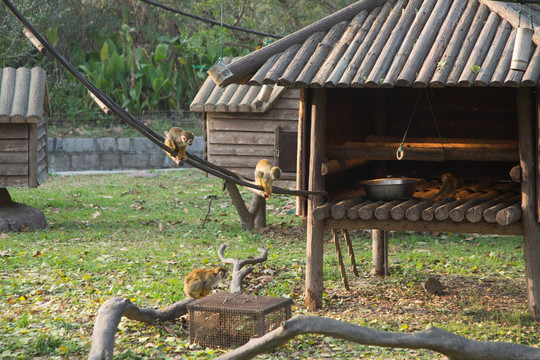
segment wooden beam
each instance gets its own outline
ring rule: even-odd
[[[305,302],[308,310],[313,311],[322,307],[323,287],[323,256],[324,234],[324,221],[318,221],[313,218],[313,210],[324,203],[324,199],[321,195],[309,197],[307,205],[307,233],[306,256]],[[309,167],[309,175],[308,190],[319,190],[323,191],[325,186],[324,178],[320,173],[321,166],[324,158],[326,111],[327,111],[326,102],[327,91],[324,89],[312,89],[308,91],[312,93],[311,114],[310,148]]]
[[[451,160],[480,161],[502,161],[515,162],[519,161],[518,147],[516,143],[510,141],[506,143],[444,143],[444,150],[440,142],[426,143],[406,143],[403,147],[403,160],[414,160],[438,162]],[[400,142],[372,142],[356,143],[357,142],[343,145],[334,145],[325,147],[327,154],[330,158],[338,160],[396,160],[396,152],[400,145]]]
[[[354,230],[375,229],[397,231],[410,231],[425,232],[429,231],[438,232],[467,233],[510,235],[523,235],[523,224],[519,222],[504,226],[494,223],[481,222],[475,223],[465,222],[456,223],[449,219],[442,221],[425,221],[421,220],[415,221],[411,221],[406,219],[397,221],[392,219],[384,220],[379,220],[373,217],[368,220],[350,220],[346,219],[338,220],[330,218],[324,221],[325,228],[330,229],[345,229]]]
[[[223,63],[219,63],[210,69],[209,73],[215,80],[218,85],[223,86],[233,83],[240,83],[246,81],[248,77],[255,73],[269,58],[284,51],[291,46],[304,42],[311,35],[318,32],[325,32],[330,29],[334,25],[343,21],[349,21],[356,15],[363,10],[371,10],[376,7],[384,4],[387,0],[361,0],[334,13],[269,45],[247,55],[227,65]]]
[[[524,257],[527,281],[528,299],[529,310],[531,315],[536,321],[540,321],[540,226],[537,215],[536,185],[538,181],[537,175],[536,156],[536,138],[538,129],[536,125],[539,120],[534,116],[535,110],[535,100],[532,94],[532,89],[526,88],[519,88],[516,93],[518,126],[519,141],[520,153],[522,201],[522,219],[524,243]],[[536,100],[536,108],[540,102],[540,98],[537,93]]]

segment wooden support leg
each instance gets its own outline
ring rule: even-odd
[[[388,236],[387,231],[383,230],[373,229],[372,232],[372,245],[373,261],[372,274],[375,276],[385,276],[389,275],[388,264]]]
[[[342,257],[342,255],[339,243],[338,232],[336,229],[332,229],[333,240],[334,242],[338,264],[340,270],[341,276],[345,289],[349,291],[350,289]]]
[[[351,240],[347,229],[342,229],[342,232],[344,237],[346,241],[347,246],[351,265],[353,273],[355,277],[359,277],[358,271],[356,265],[354,252]]]
[[[314,219],[313,214],[313,210],[324,203],[323,197],[319,195],[309,197],[307,207],[307,232],[306,255],[305,302],[307,310],[312,311],[322,307],[323,289],[323,259],[324,221]],[[320,171],[325,149],[325,129],[326,107],[326,89],[309,89],[313,94],[311,117],[310,142],[311,155],[309,162],[309,173],[308,190],[324,190],[324,179],[321,174]]]
[[[524,240],[524,257],[527,283],[529,312],[534,320],[540,321],[540,228],[537,216],[537,172],[538,170],[536,164],[538,160],[537,155],[538,149],[535,135],[538,135],[537,128],[540,123],[540,119],[535,119],[534,114],[534,101],[531,88],[519,88],[517,92],[518,126],[521,173],[522,211],[523,232]],[[537,98],[536,105],[539,106],[540,102],[540,95],[537,93]]]

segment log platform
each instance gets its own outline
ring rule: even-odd
[[[326,229],[365,229],[427,231],[513,235],[522,235],[520,184],[511,182],[501,183],[484,181],[479,183],[467,184],[458,189],[456,199],[445,199],[431,198],[437,191],[440,185],[429,184],[419,187],[411,198],[388,201],[376,201],[361,197],[323,204],[314,210],[318,220],[323,220]]]

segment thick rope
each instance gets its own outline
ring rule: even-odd
[[[87,89],[117,116],[158,146],[175,157],[178,153],[164,144],[164,138],[125,110],[100,90],[82,74],[44,37],[35,29],[31,23],[27,20],[9,0],[1,0],[24,26],[34,35],[47,51]],[[261,190],[262,188],[258,186],[242,180],[235,174],[229,170],[220,167],[187,152],[188,159],[185,162],[194,167],[227,181],[243,186]],[[274,187],[273,189],[275,193],[299,196],[320,195],[326,195],[326,192],[314,191],[291,190]]]

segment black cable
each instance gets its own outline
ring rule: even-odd
[[[38,32],[26,18],[13,6],[9,0],[1,0],[17,18],[38,40],[53,56],[64,67],[87,89],[116,115],[127,123],[151,141],[173,156],[177,155],[176,151],[170,148],[163,143],[164,139],[163,137],[141,122],[111,99],[99,89],[74,67],[52,44]],[[229,170],[220,167],[187,152],[188,157],[186,163],[225,180],[243,186],[260,190],[261,188],[258,186],[242,180]],[[300,196],[317,195],[325,195],[327,192],[315,192],[295,190],[288,190],[275,187],[275,193],[280,193]],[[233,174],[227,176],[225,173]]]
[[[279,39],[284,36],[268,33],[262,32],[255,30],[248,29],[232,25],[224,24],[215,20],[210,19],[201,17],[178,9],[170,6],[166,5],[150,0],[140,0],[143,2],[172,12],[204,22],[209,23],[213,25],[222,26],[230,29],[263,36],[271,37]]]

